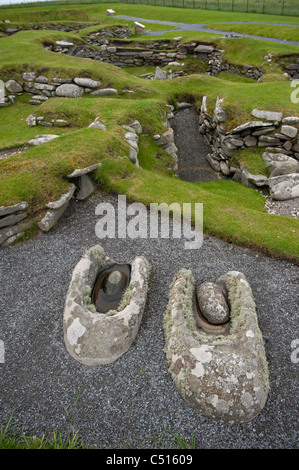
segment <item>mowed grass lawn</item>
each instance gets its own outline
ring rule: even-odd
[[[204,232],[237,244],[252,247],[271,255],[299,262],[298,234],[299,222],[295,219],[271,215],[266,212],[263,197],[258,192],[231,181],[220,181],[212,183],[189,183],[179,180],[172,172],[173,162],[169,156],[153,143],[152,135],[165,131],[163,124],[167,110],[166,105],[192,99],[195,106],[200,106],[203,95],[207,96],[209,112],[212,113],[217,97],[224,97],[224,105],[232,128],[251,119],[251,109],[256,108],[283,111],[285,115],[298,115],[297,105],[290,100],[290,81],[273,81],[262,83],[229,80],[228,74],[218,78],[195,74],[169,81],[153,81],[139,79],[121,69],[108,64],[54,53],[44,49],[43,42],[54,42],[59,39],[68,39],[75,42],[84,42],[84,30],[79,34],[48,31],[24,31],[10,37],[0,39],[0,79],[18,78],[23,71],[33,70],[50,78],[57,76],[69,77],[86,76],[101,81],[103,85],[117,88],[119,95],[109,98],[85,96],[79,99],[53,98],[37,108],[30,107],[27,96],[18,97],[15,105],[0,109],[0,118],[3,125],[0,137],[0,149],[22,145],[37,134],[51,132],[61,136],[51,142],[0,161],[0,205],[8,205],[25,200],[29,202],[29,218],[35,222],[42,217],[47,202],[56,200],[68,187],[67,175],[76,168],[80,168],[102,161],[102,167],[92,175],[102,189],[126,195],[131,199],[148,205],[153,202],[204,203]],[[210,21],[211,12],[204,12],[166,8],[158,8],[117,4],[118,12],[158,19],[164,19],[194,22],[202,14],[206,21]],[[220,40],[215,36],[218,45],[225,49],[225,55],[239,62],[258,64],[270,47],[265,41],[243,40],[239,42]],[[141,168],[136,167],[128,160],[129,148],[124,137],[125,131],[121,126],[139,119],[146,135],[139,138]],[[76,12],[73,18],[79,21],[106,21],[106,5],[70,5]],[[68,119],[68,128],[28,128],[25,117],[34,112],[48,119],[55,118]],[[69,7],[50,6],[48,17],[43,10],[24,9],[23,21],[30,21],[30,15],[35,12],[39,21],[58,19],[62,21],[68,18]],[[96,116],[107,126],[107,132],[87,128]],[[274,45],[277,54],[288,51],[299,52],[299,48]],[[16,21],[21,18],[22,10],[12,9]],[[174,37],[178,32],[168,32],[165,37]],[[188,41],[192,38],[188,32],[182,39]],[[225,19],[231,18],[231,14],[224,14]],[[135,93],[124,93],[128,88]],[[6,16],[1,8],[0,14]]]

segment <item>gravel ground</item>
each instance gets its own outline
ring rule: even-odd
[[[131,240],[99,239],[95,236],[95,207],[100,202],[112,202],[116,208],[117,198],[98,194],[85,201],[80,202],[72,201],[64,216],[51,232],[41,235],[29,242],[3,249],[0,256],[1,282],[1,323],[0,338],[5,344],[5,361],[1,363],[0,412],[0,425],[6,425],[14,410],[12,430],[30,435],[56,431],[65,433],[75,429],[87,444],[107,449],[128,446],[140,448],[144,439],[146,448],[162,448],[162,440],[166,448],[174,447],[178,443],[170,433],[178,433],[190,443],[193,432],[197,448],[228,449],[267,448],[298,448],[298,367],[290,344],[298,337],[298,291],[299,267],[287,262],[268,258],[254,251],[242,248],[205,236],[203,246],[196,251],[184,249],[184,239]],[[256,300],[259,322],[264,338],[270,373],[270,393],[263,412],[251,422],[231,427],[211,420],[193,411],[176,391],[166,366],[162,323],[170,284],[177,271],[183,267],[192,269],[197,283],[214,279],[230,270],[242,270],[250,283]],[[102,244],[107,254],[118,261],[131,261],[137,254],[146,256],[152,267],[147,305],[138,336],[128,352],[112,365],[93,367],[81,365],[68,354],[64,343],[62,318],[65,298],[72,272],[85,250],[98,243]],[[153,438],[162,436],[164,431],[163,439],[159,442]]]
[[[194,108],[187,108],[179,111],[174,114],[174,117],[171,121],[171,127],[173,128],[175,137],[175,144],[178,149],[177,155],[178,157],[178,170],[177,174],[180,179],[191,182],[206,182],[220,179],[217,172],[212,169],[207,159],[207,154],[212,153],[212,149],[205,139],[204,135],[199,133],[199,116]]]

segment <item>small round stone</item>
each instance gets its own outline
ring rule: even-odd
[[[114,295],[118,292],[122,285],[122,279],[123,277],[121,272],[116,270],[110,273],[106,280],[104,289],[106,294],[109,295]]]
[[[230,311],[223,291],[220,286],[214,283],[210,282],[205,282],[196,289],[196,293],[199,306],[201,312],[204,317],[209,323],[217,325],[225,323],[229,321]]]

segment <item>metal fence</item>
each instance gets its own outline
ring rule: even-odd
[[[111,4],[115,3],[132,4],[137,4],[156,6],[180,8],[198,9],[230,12],[240,12],[278,15],[299,16],[299,5],[298,0],[110,0],[108,3],[107,0],[50,0],[46,1],[42,1],[15,3],[11,3],[8,5],[1,5],[0,8],[10,8],[42,6],[84,4]]]

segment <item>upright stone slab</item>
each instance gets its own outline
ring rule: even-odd
[[[135,34],[145,34],[145,26],[142,24],[138,22],[135,22],[134,25]]]
[[[230,425],[250,421],[261,412],[266,402],[269,390],[268,368],[262,335],[258,323],[253,295],[249,284],[244,274],[236,271],[230,271],[216,281],[227,292],[230,308],[230,321],[222,325],[212,325],[202,317],[196,307],[194,292],[194,280],[191,271],[182,269],[175,277],[171,286],[168,306],[164,317],[165,349],[169,371],[178,391],[189,406],[205,416]]]
[[[53,226],[60,218],[68,207],[69,202],[73,195],[76,188],[75,184],[71,184],[67,192],[61,196],[58,200],[53,202],[49,202],[46,206],[48,210],[43,218],[39,221],[38,225],[40,229],[46,232],[50,230]]]
[[[115,16],[115,11],[112,9],[107,9],[106,12],[107,16]]]
[[[149,270],[149,264],[145,258],[137,256],[131,264],[131,272],[129,284],[117,309],[102,313],[97,310],[91,300],[91,294],[97,278],[102,270],[116,263],[107,256],[101,246],[96,245],[86,252],[74,269],[66,298],[63,316],[64,334],[65,345],[71,356],[77,361],[88,366],[93,366],[109,364],[115,361],[128,351],[138,334],[147,298]]]

